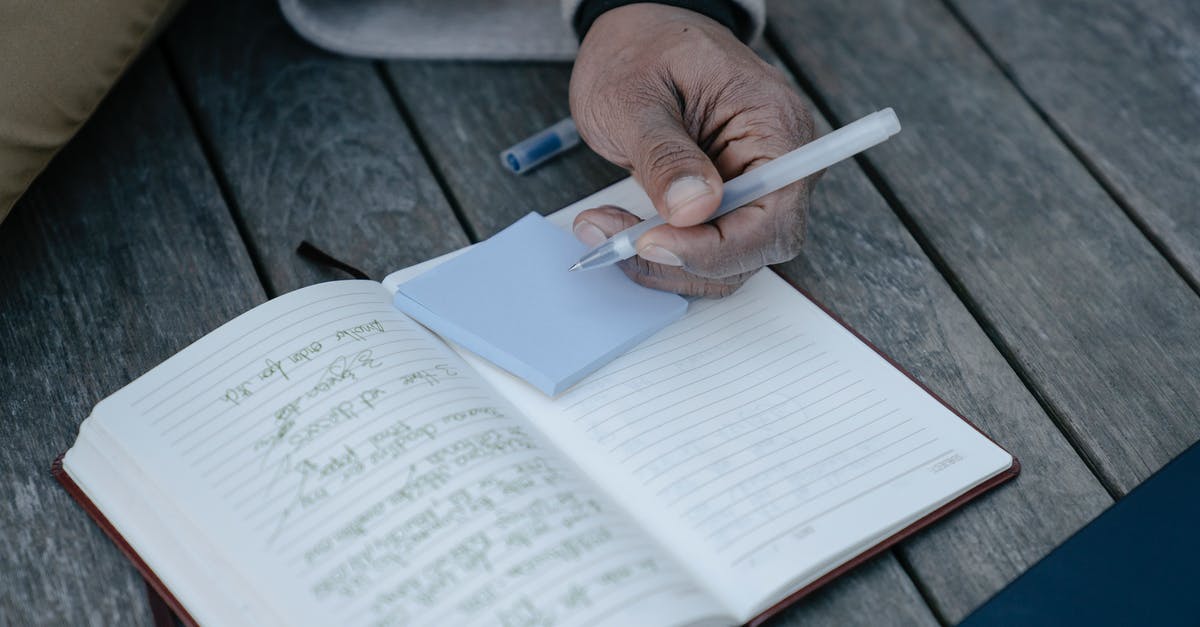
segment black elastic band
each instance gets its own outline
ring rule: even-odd
[[[750,17],[743,9],[731,0],[656,0],[655,3],[691,10],[704,15],[726,26],[737,36],[744,41],[749,37],[752,25]],[[645,0],[582,0],[574,15],[573,26],[581,42],[595,20],[605,12],[623,6],[647,1]]]
[[[343,271],[357,279],[369,280],[370,278],[365,272],[347,263],[336,258],[307,241],[303,240],[298,247],[296,252],[303,257],[320,264]]]

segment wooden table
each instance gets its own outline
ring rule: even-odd
[[[1200,436],[1200,7],[1186,0],[1128,3],[1045,0],[774,1],[765,53],[791,74],[827,128],[888,105],[897,109],[906,130],[862,159],[833,168],[817,188],[806,253],[782,269],[1021,458],[1021,477],[846,576],[778,619],[775,624],[953,624]],[[236,314],[283,292],[344,275],[294,254],[304,239],[377,277],[488,236],[530,210],[549,212],[624,175],[584,149],[525,177],[513,177],[498,165],[496,151],[566,115],[569,67],[565,64],[374,62],[330,56],[300,41],[269,1],[196,0],[129,73],[75,140],[57,158],[0,229],[0,623],[147,624],[151,619],[145,588],[135,571],[49,475],[49,462],[68,446],[94,403]]]

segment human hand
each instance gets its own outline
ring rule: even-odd
[[[587,33],[575,63],[570,86],[571,111],[583,140],[602,157],[631,171],[668,224],[648,231],[637,242],[638,255],[621,263],[624,272],[641,285],[684,294],[719,297],[732,293],[761,267],[795,258],[804,238],[810,190],[819,174],[784,188],[706,224],[720,203],[723,182],[812,140],[813,119],[781,73],[763,61],[722,25],[694,11],[650,3],[626,5],[601,14]],[[617,207],[606,206],[582,212],[575,221],[574,233],[591,247],[640,220]]]

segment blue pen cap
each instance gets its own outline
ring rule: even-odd
[[[580,139],[573,120],[569,117],[499,153],[501,162],[514,173],[521,174],[528,172],[555,156],[577,145]]]

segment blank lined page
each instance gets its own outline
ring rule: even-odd
[[[550,399],[478,360],[471,363],[612,493],[619,494],[660,541],[682,556],[743,621],[754,615],[789,588],[797,588],[1012,464],[1012,457],[986,439],[773,273],[764,270],[729,299],[695,301],[686,317],[589,377],[558,399]]]
[[[181,573],[166,556],[172,548],[148,546],[134,507],[105,511],[201,622],[313,624],[436,624],[481,625],[551,620],[559,624],[653,624],[711,616],[721,609],[642,531],[542,441],[531,426],[436,337],[392,308],[390,294],[374,282],[350,281],[317,285],[280,297],[238,318],[180,353],[101,404],[89,424],[109,439],[110,462],[132,474],[128,488],[210,571]],[[196,591],[212,580],[223,582],[233,600],[223,613],[205,604],[216,600]],[[88,466],[106,461],[68,454],[67,469],[87,486]],[[104,504],[107,495],[89,485],[96,501]]]

